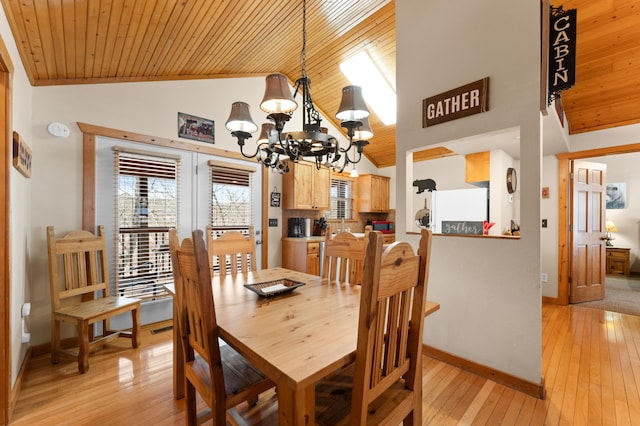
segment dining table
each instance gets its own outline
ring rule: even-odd
[[[360,286],[324,279],[318,276],[277,267],[224,277],[214,276],[212,280],[213,298],[220,337],[277,384],[279,425],[314,425],[315,385],[318,381],[354,361],[357,338],[360,292]],[[184,373],[183,354],[174,311],[174,395],[177,399],[184,397]],[[265,297],[247,289],[245,285],[275,281],[285,279],[305,284],[287,293]],[[175,287],[167,284],[166,289],[171,295],[175,295]]]
[[[279,267],[212,278],[213,299],[220,338],[230,345],[277,385],[279,425],[313,425],[315,421],[315,386],[317,382],[355,361],[361,286],[337,281]],[[174,307],[174,383],[174,398],[179,399],[184,396],[184,359],[176,321],[177,316]],[[244,286],[277,281],[283,279],[305,284],[288,292],[267,297],[259,295]],[[439,303],[427,302],[427,311],[432,312],[439,308]],[[168,293],[174,296],[176,287],[171,284],[165,286]]]

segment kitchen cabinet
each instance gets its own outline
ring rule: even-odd
[[[370,174],[363,174],[358,177],[358,210],[361,212],[389,212],[389,188],[390,178],[385,176],[381,176]]]
[[[282,243],[282,267],[288,269],[306,273],[313,275],[320,275],[320,241],[312,241],[305,238],[283,238]]]
[[[490,151],[465,155],[465,181],[469,183],[489,182],[490,178]]]
[[[395,234],[384,234],[383,240],[383,244],[391,244],[395,242]]]
[[[623,275],[629,275],[630,271],[630,248],[606,247],[606,274]]]
[[[324,167],[317,169],[315,163],[301,161],[296,163],[289,161],[289,172],[283,175],[283,188],[282,203],[284,209],[315,210],[328,210],[330,207],[330,173],[329,169]]]

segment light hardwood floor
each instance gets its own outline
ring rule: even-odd
[[[464,424],[493,425],[555,425],[562,424],[591,425],[608,424],[627,425],[640,424],[640,317],[626,315],[579,307],[546,305],[542,308],[543,334],[543,356],[542,367],[547,395],[546,400],[539,400],[504,386],[427,357],[424,361],[423,386],[423,424],[435,425]],[[147,329],[142,335],[142,346],[137,349],[129,348],[127,340],[91,354],[89,373],[78,375],[76,364],[64,360],[57,366],[50,365],[49,356],[39,356],[31,361],[16,407],[11,425],[162,425],[185,424],[184,401],[174,401],[172,394],[172,354],[171,331],[151,335]],[[272,392],[262,395],[256,408],[238,407],[252,424],[275,424],[277,417],[277,397]]]

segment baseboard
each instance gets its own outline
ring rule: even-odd
[[[555,298],[547,296],[542,296],[542,302],[556,305],[559,305],[560,303],[558,298]]]
[[[32,346],[31,349],[33,353],[32,356],[35,357],[42,355],[49,354],[51,353],[51,342],[47,342],[42,344]],[[60,346],[66,349],[78,346],[78,340],[75,336],[71,338],[67,338],[60,341]]]
[[[139,328],[141,333],[148,332],[158,328],[167,327],[173,325],[173,319],[168,319],[157,322],[143,325]],[[51,342],[47,342],[42,344],[32,346],[31,349],[33,352],[32,356],[34,357],[42,355],[51,353]],[[77,337],[68,338],[62,339],[60,343],[61,347],[66,349],[71,348],[78,346]]]
[[[545,400],[544,378],[541,379],[541,383],[530,382],[514,376],[474,362],[443,351],[427,345],[423,345],[423,354],[477,375],[504,385],[539,399]]]
[[[26,353],[17,376],[16,381],[11,391],[10,400],[9,415],[9,419],[11,419],[13,415],[15,408],[21,389],[24,378],[25,373],[27,368],[30,363],[32,356],[32,350],[33,349],[29,348]]]

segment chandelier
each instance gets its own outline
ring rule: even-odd
[[[248,104],[244,102],[234,102],[225,126],[237,140],[242,155],[247,158],[255,158],[263,165],[284,173],[290,171],[286,159],[296,162],[302,160],[315,162],[317,168],[330,167],[335,171],[342,172],[348,164],[357,164],[361,159],[364,148],[373,135],[367,119],[369,112],[363,99],[361,87],[352,85],[343,88],[341,104],[335,117],[341,121],[341,127],[345,128],[349,139],[349,144],[342,148],[337,138],[328,134],[327,128],[321,127],[321,118],[313,103],[310,90],[310,82],[306,70],[306,0],[303,0],[302,50],[300,55],[301,67],[301,77],[295,82],[295,92],[292,97],[286,76],[279,74],[267,75],[265,93],[259,108],[267,114],[269,122],[262,124],[260,135],[257,140],[257,149],[252,155],[244,152],[245,141],[259,128],[251,118]],[[284,128],[299,105],[294,99],[300,93],[302,99],[303,131],[284,132]],[[350,156],[352,148],[355,152]]]

